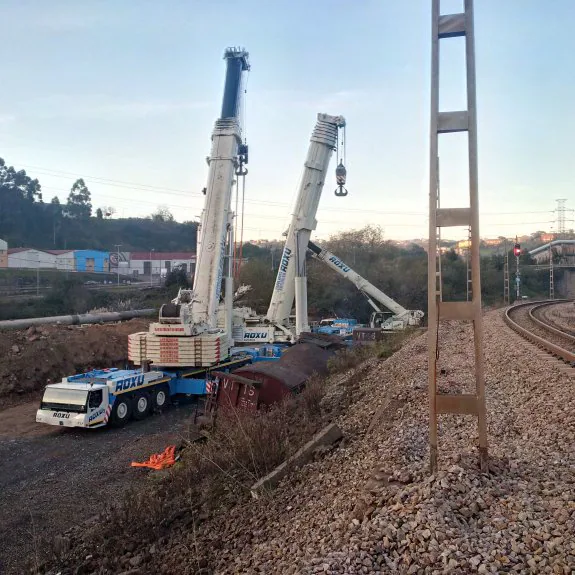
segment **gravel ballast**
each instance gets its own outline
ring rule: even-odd
[[[533,348],[505,325],[500,310],[485,314],[485,356],[490,474],[481,474],[478,468],[476,419],[472,417],[442,416],[439,437],[439,473],[428,474],[427,340],[425,335],[413,340],[386,361],[373,360],[357,372],[357,381],[350,407],[333,421],[343,430],[344,439],[338,447],[324,453],[302,468],[293,471],[276,489],[254,501],[248,495],[234,506],[206,517],[198,527],[178,526],[158,542],[137,546],[123,560],[137,559],[139,573],[304,573],[541,573],[570,574],[575,568],[575,388],[573,377],[559,369],[559,362],[542,362],[533,355]],[[446,372],[440,388],[458,392],[469,389],[472,346],[461,343],[471,338],[471,327],[449,321],[440,328],[441,355],[438,366]],[[323,400],[326,409],[336,413],[344,392],[334,385]],[[74,538],[77,554],[100,554],[81,538]],[[117,573],[92,563],[86,573]]]

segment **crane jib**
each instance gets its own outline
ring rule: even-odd
[[[328,261],[329,261],[344,272],[346,273],[350,271],[351,269],[342,261],[335,256],[331,256]]]

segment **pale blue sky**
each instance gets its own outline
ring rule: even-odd
[[[0,92],[0,157],[41,179],[47,201],[56,194],[64,201],[76,174],[83,176],[92,192],[94,207],[113,205],[120,215],[144,216],[165,203],[180,221],[201,213],[211,130],[220,108],[224,74],[223,49],[232,44],[248,48],[252,66],[248,84],[246,125],[250,156],[245,224],[247,238],[277,238],[286,229],[316,113],[344,114],[348,123],[347,161],[349,197],[333,197],[335,159],[321,200],[316,238],[370,223],[382,225],[388,238],[427,237],[430,0],[291,0],[198,1],[190,0],[2,0],[1,11],[2,88]],[[475,0],[478,103],[481,231],[485,238],[551,228],[556,198],[565,197],[572,209],[575,180],[575,33],[575,0]],[[465,149],[460,136],[444,136],[440,145],[443,205],[465,205]],[[442,109],[464,108],[463,39],[452,39],[445,48],[442,61]],[[443,13],[460,11],[461,0],[443,0]]]

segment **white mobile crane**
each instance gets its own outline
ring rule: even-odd
[[[327,250],[321,248],[309,240],[307,246],[315,257],[355,285],[359,291],[363,293],[374,310],[370,318],[370,328],[380,328],[385,331],[397,331],[402,330],[409,326],[419,326],[425,313],[420,310],[407,310],[352,269],[339,258]],[[392,312],[391,316],[387,317],[377,304],[383,306]]]
[[[198,235],[197,269],[192,290],[181,290],[174,301],[161,307],[158,322],[151,324],[149,332],[133,334],[129,337],[129,359],[138,365],[147,360],[162,366],[212,366],[226,359],[233,343],[231,331],[232,321],[233,290],[231,269],[232,223],[231,199],[234,177],[246,175],[247,171],[244,167],[248,160],[248,148],[242,143],[239,116],[244,71],[249,70],[248,54],[244,49],[228,48],[224,54],[227,64],[224,94],[220,119],[216,121],[212,136],[211,154],[207,159],[209,166],[208,182],[204,192],[206,197]],[[217,320],[226,255],[226,242],[228,247],[225,283],[225,327],[218,327]]]
[[[232,354],[231,320],[234,294],[231,271],[232,222],[233,216],[230,207],[233,181],[236,176],[245,176],[248,149],[241,139],[239,113],[243,74],[249,69],[248,54],[244,49],[230,48],[225,53],[227,68],[221,116],[216,122],[213,132],[211,154],[208,159],[209,173],[199,235],[197,269],[192,290],[181,290],[173,303],[162,305],[158,322],[151,324],[149,332],[131,334],[128,339],[128,357],[136,365],[142,365],[141,369],[101,369],[66,377],[60,382],[46,387],[36,418],[38,422],[60,426],[93,428],[111,424],[122,425],[132,418],[143,419],[155,408],[162,408],[170,397],[178,395],[205,395],[208,390],[208,372],[214,368],[227,371],[255,361],[270,359],[259,355],[256,349]],[[225,320],[223,328],[216,325],[225,265]]]
[[[345,135],[339,140],[339,132],[345,130],[345,118],[318,113],[317,122],[312,134],[294,211],[288,231],[270,303],[266,317],[262,318],[249,308],[234,308],[233,313],[233,336],[236,343],[293,343],[301,332],[309,330],[307,318],[307,289],[305,267],[305,258],[308,242],[312,231],[316,228],[317,222],[315,218],[324,184],[327,170],[331,156],[341,142],[342,151],[336,171],[337,186],[335,196],[345,196],[346,171],[344,164]],[[295,300],[296,306],[296,318],[295,327],[290,315]],[[220,325],[224,324],[223,309],[220,314]]]
[[[337,150],[339,130],[345,130],[345,119],[341,116],[332,116],[325,114],[318,114],[317,123],[312,134],[303,174],[300,184],[295,208],[288,231],[271,300],[265,320],[289,340],[294,340],[294,328],[290,324],[290,315],[295,297],[296,307],[296,317],[295,336],[304,331],[309,331],[307,316],[307,290],[305,264],[307,245],[312,232],[317,226],[316,215],[332,151]],[[337,166],[336,175],[338,186],[335,193],[339,196],[346,196],[348,191],[344,189],[346,173],[342,158]],[[343,136],[342,145],[346,144]]]

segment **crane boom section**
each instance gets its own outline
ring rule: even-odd
[[[309,239],[317,224],[316,215],[325,180],[327,170],[331,156],[336,146],[338,135],[338,129],[346,125],[343,117],[324,114],[318,114],[318,120],[311,137],[303,174],[300,184],[295,208],[289,228],[276,279],[274,289],[266,317],[267,321],[279,325],[287,325],[295,297],[296,251],[298,252],[300,262],[304,262]]]
[[[204,325],[208,328],[216,328],[216,316],[220,299],[227,227],[229,218],[231,196],[237,153],[240,142],[239,124],[236,119],[217,120],[212,139],[212,148],[209,160],[210,164],[204,211],[202,217],[196,268],[193,287],[194,297],[191,308],[191,315],[194,324]]]
[[[387,308],[396,315],[407,314],[407,310],[352,269],[339,258],[327,250],[321,248],[312,242],[308,242],[308,247],[318,259],[322,261],[329,267],[350,281],[361,291],[374,300]]]
[[[242,73],[249,69],[248,54],[244,50],[232,48],[225,51],[224,57],[227,62],[226,77],[221,116],[216,122],[212,136],[211,154],[208,159],[209,170],[205,202],[198,241],[197,261],[193,287],[193,296],[190,312],[193,334],[217,328],[217,313],[220,300],[226,240],[230,218],[231,199],[234,176],[236,171],[241,143],[241,133],[239,121],[239,115],[242,86]]]

